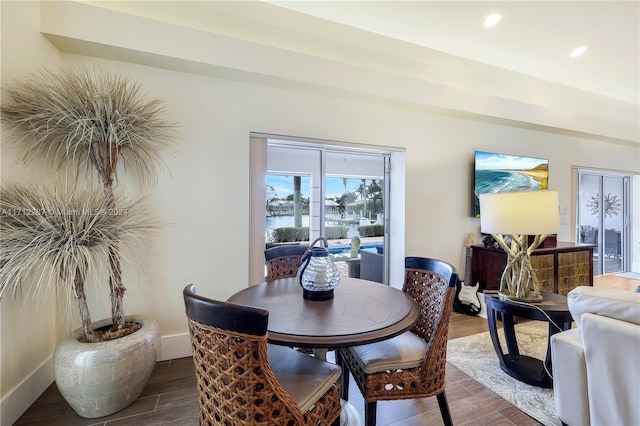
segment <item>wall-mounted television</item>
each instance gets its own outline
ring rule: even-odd
[[[548,189],[548,160],[544,159],[479,151],[475,151],[474,160],[474,209],[473,213],[476,218],[480,216],[479,200],[478,195],[486,193],[510,192]]]

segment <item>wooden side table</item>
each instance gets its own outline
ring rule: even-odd
[[[570,329],[573,320],[569,311],[565,296],[542,291],[543,301],[535,304],[524,303],[507,300],[501,300],[496,292],[484,292],[487,309],[488,326],[493,345],[499,358],[501,369],[512,377],[530,385],[546,388],[553,388],[553,380],[550,374],[552,370],[550,339],[553,334]],[[547,322],[549,326],[548,347],[546,357],[544,361],[519,353],[518,345],[514,325],[514,317],[518,317]],[[502,318],[504,335],[508,353],[503,352],[498,336],[497,318],[499,314]]]

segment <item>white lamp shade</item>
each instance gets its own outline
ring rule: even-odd
[[[489,234],[518,235],[534,235],[553,234],[559,232],[559,207],[557,191],[539,190],[531,191],[483,194],[479,195],[481,227],[481,232]]]

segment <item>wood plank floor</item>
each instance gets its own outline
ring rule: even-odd
[[[85,419],[78,416],[62,398],[55,384],[51,385],[18,420],[15,425],[36,425],[59,426],[94,425],[108,426],[133,425],[198,425],[196,384],[192,359],[188,357],[158,362],[148,384],[139,399],[125,409],[108,417],[97,419]],[[492,392],[451,365],[447,364],[446,380],[447,386],[446,390],[454,425],[528,426],[540,424]],[[441,425],[442,421],[436,397],[426,399],[382,402],[378,403],[378,425],[408,426],[429,425]],[[454,313],[450,319],[449,340],[489,330],[486,319]],[[605,275],[594,283],[596,287],[613,287],[633,289],[639,284],[637,280],[624,281],[614,277],[612,283]],[[351,381],[349,400],[362,415],[364,403],[356,385]]]
[[[85,425],[102,425],[106,426],[127,425],[198,425],[196,384],[192,359],[190,357],[158,362],[149,382],[139,399],[125,409],[108,417],[97,419],[85,419],[78,416],[62,398],[55,384],[49,387],[15,424],[23,426],[30,425],[66,426]],[[447,365],[447,395],[454,423],[458,425],[519,425],[523,426],[540,424],[452,366]],[[436,397],[417,400],[379,402],[378,407],[378,424],[399,426],[426,425],[437,425],[442,423]],[[449,339],[455,338],[487,331],[486,319],[453,313],[450,322]],[[356,385],[353,381],[350,386],[350,401],[362,415],[364,403]]]
[[[634,291],[640,284],[640,280],[632,279],[621,277],[614,273],[610,274],[607,274],[594,277],[594,281],[593,286],[597,288],[612,288],[629,291]]]

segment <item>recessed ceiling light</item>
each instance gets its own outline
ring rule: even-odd
[[[488,15],[484,22],[484,27],[487,28],[493,27],[495,25],[500,21],[501,17],[502,16],[498,13],[495,13]]]
[[[584,54],[587,49],[586,46],[582,46],[575,49],[571,52],[569,56],[572,58],[580,56],[580,55]]]

